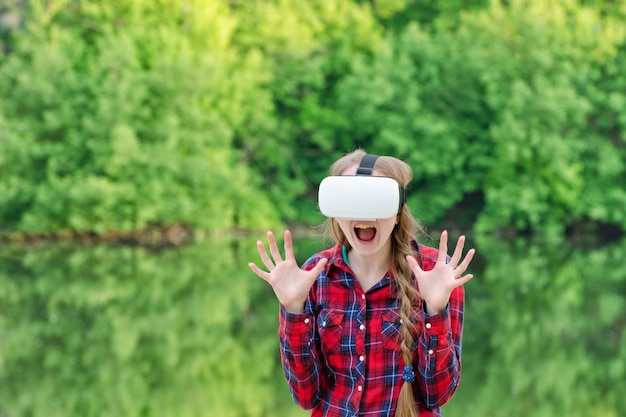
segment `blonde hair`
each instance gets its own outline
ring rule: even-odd
[[[422,299],[412,279],[412,272],[406,259],[408,255],[414,256],[414,251],[411,245],[411,239],[424,232],[422,228],[414,218],[405,203],[399,214],[398,223],[391,234],[391,272],[394,278],[394,289],[400,302],[400,313],[401,319],[400,330],[401,340],[400,344],[402,357],[405,365],[412,365],[414,336],[414,323],[416,319],[422,319],[420,314],[422,303]],[[380,156],[376,161],[374,168],[383,175],[395,179],[405,188],[413,177],[412,168],[406,163],[393,157],[385,156]],[[411,382],[405,380],[398,399],[395,417],[417,417],[417,410]],[[339,158],[331,167],[330,175],[340,175],[347,169],[359,164],[366,152],[360,149]],[[350,249],[350,244],[335,219],[331,218],[327,220],[327,227],[339,243]]]

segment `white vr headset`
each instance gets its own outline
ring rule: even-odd
[[[323,179],[319,187],[318,202],[321,213],[325,216],[331,218],[338,218],[354,220],[366,220],[387,219],[399,213],[406,201],[406,190],[395,179],[387,177],[373,176],[374,165],[378,156],[367,154],[363,158],[354,176],[330,176]]]

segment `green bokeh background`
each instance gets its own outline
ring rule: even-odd
[[[602,0],[427,1],[423,0],[4,0],[0,7],[0,417],[169,416],[246,417],[308,415],[291,402],[278,360],[277,305],[270,288],[247,269],[247,261],[256,260],[255,243],[267,229],[293,228],[299,261],[325,246],[314,227],[323,221],[316,207],[317,186],[336,157],[357,148],[404,159],[413,167],[414,179],[408,191],[408,206],[435,239],[442,228],[466,234],[479,253],[471,268],[476,277],[468,284],[462,383],[443,413],[448,417],[585,416],[626,416],[625,390],[626,198],[626,2]]]

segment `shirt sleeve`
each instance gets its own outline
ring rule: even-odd
[[[459,382],[461,370],[461,346],[463,326],[464,304],[464,290],[462,286],[453,289],[447,309],[441,313],[430,316],[424,311],[424,325],[418,338],[418,345],[417,368],[419,372],[415,395],[421,395],[428,408],[442,407],[451,397],[456,390]]]
[[[319,401],[319,394],[323,384],[319,354],[314,341],[315,318],[309,301],[304,313],[298,314],[292,314],[286,311],[282,305],[280,306],[279,325],[279,339],[282,365],[286,379],[294,401],[304,409],[312,409]]]

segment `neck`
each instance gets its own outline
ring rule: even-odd
[[[348,251],[348,257],[350,266],[361,286],[364,291],[366,291],[382,279],[387,273],[390,267],[390,253],[380,253],[370,256],[360,256],[353,250]]]

